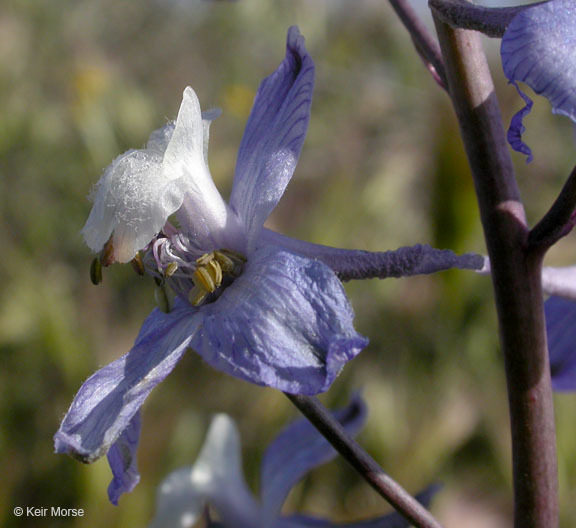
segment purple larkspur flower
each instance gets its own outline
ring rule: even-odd
[[[349,523],[334,523],[325,519],[298,514],[281,515],[281,509],[290,490],[312,469],[331,460],[336,456],[336,452],[324,437],[306,420],[297,420],[284,429],[268,446],[261,465],[260,480],[261,493],[259,499],[254,496],[246,485],[242,469],[240,437],[233,420],[224,414],[214,416],[199,456],[192,466],[181,468],[170,474],[158,487],[156,514],[150,528],[190,528],[202,517],[207,504],[211,505],[218,514],[221,522],[208,525],[235,528],[295,528],[314,527],[383,528],[406,528],[411,524],[396,513],[372,519]],[[365,423],[366,411],[363,401],[356,395],[347,407],[333,413],[350,435],[356,435]],[[438,486],[431,486],[418,497],[422,503],[429,503]]]
[[[260,84],[240,147],[230,201],[226,204],[215,186],[206,163],[210,122],[218,115],[213,111],[202,114],[195,92],[187,87],[176,121],[152,133],[145,149],[128,151],[117,158],[106,170],[92,193],[94,204],[83,233],[89,247],[101,255],[94,260],[97,265],[131,261],[156,278],[161,308],[153,311],[144,322],[133,348],[125,355],[93,374],[81,387],[55,436],[55,450],[90,463],[107,453],[114,477],[108,493],[115,504],[120,494],[133,488],[138,480],[136,457],[140,427],[139,409],[150,392],[170,373],[187,349],[192,347],[209,365],[238,378],[291,393],[314,394],[327,390],[345,365],[365,347],[368,341],[353,329],[353,312],[339,279],[414,275],[452,268],[481,269],[484,260],[478,255],[461,255],[420,245],[382,253],[331,248],[292,239],[263,228],[263,223],[279,201],[295,169],[308,126],[315,67],[296,26],[288,31],[286,56],[275,72]],[[167,300],[170,291],[176,296],[172,303]],[[92,273],[98,280],[98,267]]]
[[[90,249],[105,252],[107,261],[129,262],[144,250],[143,265],[159,282],[172,288],[177,295],[169,314],[157,309],[147,318],[131,351],[91,376],[80,389],[55,436],[55,449],[90,463],[107,452],[115,477],[109,492],[113,502],[138,481],[134,457],[138,439],[138,411],[149,392],[169,374],[188,347],[192,348],[211,365],[233,376],[293,393],[314,394],[327,390],[345,364],[364,348],[368,341],[353,329],[353,312],[339,279],[328,266],[263,239],[263,223],[278,202],[295,169],[308,124],[315,69],[297,27],[288,31],[286,56],[276,72],[261,82],[239,151],[234,182],[229,204],[222,199],[212,180],[206,163],[209,122],[212,115],[202,116],[198,100],[192,88],[186,88],[176,121],[153,133],[145,150],[131,150],[117,158],[103,175],[94,192],[94,205],[83,232]],[[172,214],[177,217],[178,229],[167,220]]]
[[[516,88],[526,104],[512,119],[508,134],[508,140],[513,149],[525,154],[530,162],[532,158],[531,150],[522,140],[522,135],[525,130],[523,119],[530,112],[533,102],[518,86],[517,81],[526,83],[535,93],[543,95],[550,101],[553,113],[563,114],[576,122],[576,56],[574,52],[576,48],[576,5],[573,0],[553,0],[533,6],[528,6],[515,16],[504,34],[501,45],[501,55],[504,72],[508,79]]]

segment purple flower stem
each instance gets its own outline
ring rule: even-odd
[[[529,234],[528,243],[533,246],[539,246],[544,249],[548,249],[560,239],[570,233],[576,223],[576,166],[568,178],[558,197],[550,209],[533,229]]]
[[[512,19],[522,10],[537,4],[533,4],[515,7],[489,8],[474,4],[466,0],[429,0],[429,5],[433,12],[444,22],[455,28],[473,29],[481,32],[490,37],[498,38],[502,37]]]
[[[441,51],[438,44],[422,22],[408,0],[389,0],[391,5],[411,36],[415,46],[426,67],[430,72],[435,80],[443,89],[447,89],[446,79]]]
[[[516,528],[555,528],[558,522],[556,444],[552,392],[546,340],[541,275],[542,261],[545,249],[528,244],[529,231],[516,182],[503,128],[501,115],[479,33],[471,30],[454,29],[435,16],[435,21],[446,68],[450,95],[458,118],[475,185],[486,242],[492,268],[492,278],[498,315],[501,345],[505,364],[511,426]]]
[[[388,475],[383,470],[373,458],[356,443],[326,408],[314,397],[285,393],[290,400],[330,443],[351,466],[384,498],[403,516],[418,528],[442,528],[441,524],[433,517],[429,511]]]

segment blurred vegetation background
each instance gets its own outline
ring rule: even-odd
[[[485,251],[471,179],[448,98],[427,74],[388,4],[384,0],[203,2],[191,0],[120,2],[109,0],[9,0],[0,6],[0,214],[1,280],[0,301],[0,526],[5,526],[144,527],[153,515],[155,488],[167,473],[194,460],[213,412],[227,412],[238,422],[244,443],[245,468],[252,488],[258,490],[258,469],[263,449],[284,424],[298,415],[283,394],[235,380],[209,368],[191,351],[146,403],[139,457],[141,484],[114,508],[105,494],[111,476],[105,459],[87,467],[53,451],[52,437],[79,386],[93,371],[128,351],[144,318],[154,306],[152,281],[138,278],[127,265],[106,270],[103,284],[95,288],[87,278],[91,257],[79,234],[91,207],[86,195],[112,159],[129,148],[142,148],[150,132],[176,116],[184,86],[193,85],[204,107],[219,106],[224,112],[211,129],[210,164],[214,178],[225,197],[231,188],[236,152],[258,83],[275,69],[283,57],[287,27],[299,25],[318,70],[309,134],[295,176],[268,225],[286,234],[334,246],[382,250],[420,243],[481,253]],[[351,391],[361,388],[370,408],[369,421],[359,439],[392,476],[414,493],[435,481],[445,483],[432,508],[448,528],[509,527],[512,509],[507,404],[489,279],[457,270],[434,276],[346,284],[357,315],[356,328],[372,342],[346,369],[322,400],[329,406],[343,406]],[[573,163],[574,137],[569,120],[551,115],[547,101],[539,99],[526,124],[536,160],[528,166],[520,155],[514,155],[530,220],[535,223],[557,194]],[[386,512],[389,507],[340,460],[312,472],[290,495],[285,511],[303,511],[346,521]],[[559,394],[557,404],[562,527],[576,526],[576,397]],[[498,42],[486,40],[506,122],[522,104],[514,89],[506,85],[498,61]],[[85,517],[74,519],[14,517],[15,506],[84,508]],[[553,250],[549,263],[573,264],[574,235]]]

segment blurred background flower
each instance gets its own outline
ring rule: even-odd
[[[111,476],[106,460],[87,467],[53,453],[52,437],[78,386],[96,369],[129,350],[143,318],[154,306],[153,294],[127,266],[111,268],[98,288],[89,283],[90,254],[79,235],[92,205],[85,197],[114,156],[145,143],[149,132],[176,116],[183,87],[193,85],[204,105],[224,109],[211,131],[210,170],[225,198],[229,194],[238,146],[259,80],[273,71],[283,56],[286,29],[297,23],[318,68],[310,128],[295,177],[267,225],[291,236],[341,247],[381,250],[422,242],[463,252],[484,252],[472,183],[448,98],[429,77],[387,3],[381,0],[299,0],[219,2],[164,0],[134,3],[105,0],[13,0],[0,6],[0,192],[0,278],[0,463],[3,479],[0,495],[0,526],[30,526],[31,519],[13,517],[14,506],[84,508],[84,518],[38,520],[37,526],[107,527],[145,526],[153,516],[155,489],[165,475],[195,458],[212,413],[225,411],[239,424],[248,485],[257,490],[259,460],[267,444],[296,412],[278,391],[255,387],[216,372],[189,353],[144,408],[143,424],[154,424],[139,448],[140,485],[116,507],[109,505],[105,491]],[[345,284],[356,311],[356,327],[371,343],[322,399],[330,408],[344,405],[350,387],[361,388],[372,413],[359,439],[395,478],[413,492],[435,480],[446,483],[433,508],[445,525],[465,528],[509,526],[512,508],[506,396],[488,279],[468,272],[450,271],[436,276]],[[545,102],[534,106],[525,139],[530,145],[545,144],[529,167],[515,154],[521,188],[533,223],[546,211],[574,164],[574,139],[570,121],[551,114]],[[383,514],[388,508],[345,464],[330,464],[311,474],[290,493],[284,511],[311,513],[344,521]],[[557,395],[562,527],[576,525],[576,449],[576,396]],[[498,58],[499,41],[486,39],[506,124],[521,105],[514,88],[507,85]],[[573,265],[573,234],[552,250],[547,265]]]

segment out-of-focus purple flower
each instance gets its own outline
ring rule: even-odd
[[[518,86],[517,81],[526,83],[538,94],[544,95],[551,102],[553,113],[564,114],[576,122],[576,56],[574,52],[576,48],[576,4],[571,0],[552,0],[549,2],[527,7],[514,17],[507,29],[502,40],[501,49],[502,62],[505,75],[516,88],[527,105],[513,117],[508,133],[508,140],[512,148],[526,155],[528,162],[532,160],[531,149],[521,140],[524,130],[523,119],[530,111],[533,102]]]
[[[336,452],[307,420],[299,420],[288,426],[271,444],[266,451],[261,468],[261,492],[260,501],[252,495],[246,484],[242,471],[239,434],[231,418],[221,413],[214,418],[199,456],[193,466],[179,469],[168,476],[158,489],[156,514],[150,528],[187,528],[193,526],[202,516],[207,504],[212,505],[221,520],[210,525],[228,528],[294,528],[339,526],[353,528],[406,528],[410,524],[395,513],[386,516],[355,523],[336,524],[324,519],[299,515],[281,516],[281,508],[291,488],[312,469],[334,458]],[[362,400],[357,396],[346,408],[334,414],[349,433],[355,435],[363,425],[366,413]],[[430,487],[419,499],[427,504],[438,487]]]
[[[552,382],[553,390],[558,391],[576,391],[576,301],[555,296],[551,296],[545,303],[545,310]]]

